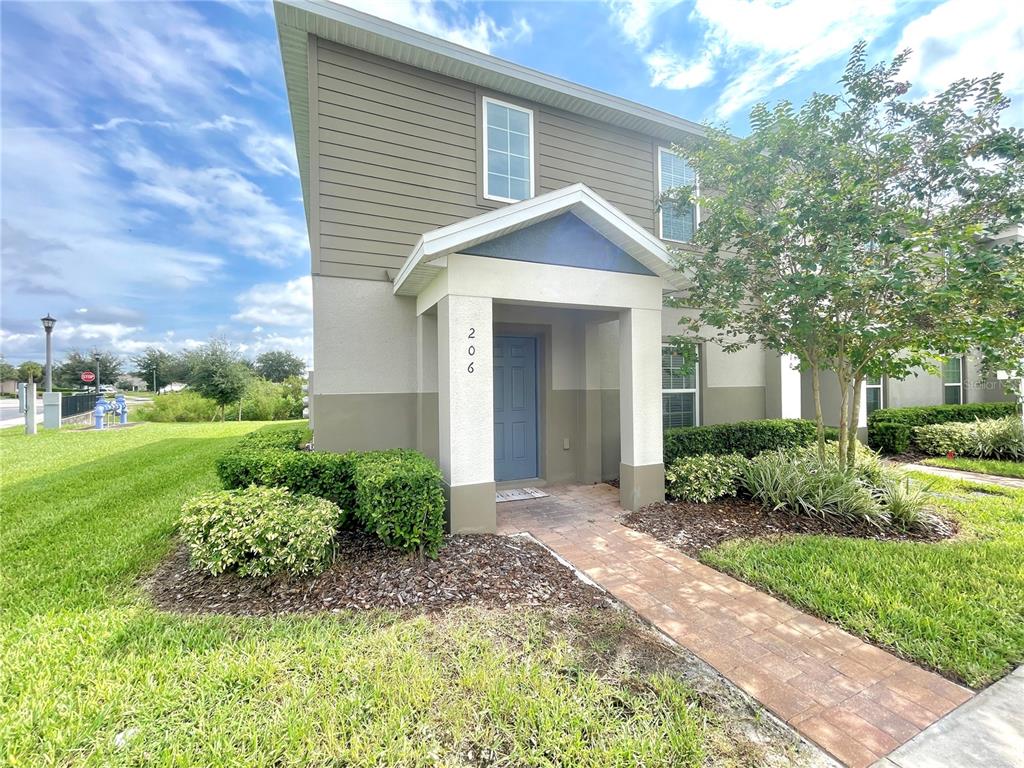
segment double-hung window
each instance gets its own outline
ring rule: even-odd
[[[662,350],[663,428],[694,426],[698,425],[698,402],[699,360],[694,363],[691,370],[687,370],[687,366],[677,349],[672,344],[664,344]]]
[[[698,209],[693,203],[681,209],[663,202],[660,211],[660,234],[662,239],[680,242],[691,242],[698,223]],[[696,187],[696,175],[687,162],[667,148],[659,147],[658,152],[659,189],[661,194],[678,187]]]
[[[881,376],[873,377],[868,376],[865,380],[865,393],[866,413],[869,415],[875,411],[884,407],[883,384]]]
[[[943,381],[944,404],[963,404],[963,357],[956,357],[945,360],[942,367]]]
[[[489,199],[512,202],[528,199],[534,194],[533,166],[533,111],[485,97],[483,101],[484,123],[484,196]]]

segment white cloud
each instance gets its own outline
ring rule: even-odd
[[[422,0],[390,0],[386,3],[379,0],[345,0],[339,4],[430,34],[460,45],[487,53],[498,47],[530,39],[532,31],[527,21],[520,17],[510,26],[500,26],[492,17],[480,11],[472,19],[460,12],[456,21],[448,20],[440,13],[436,4]],[[456,13],[460,10],[461,2],[451,2],[445,6]]]
[[[298,178],[297,160],[293,141],[291,137],[280,136],[262,132],[257,132],[249,135],[244,141],[243,150],[258,168],[271,175],[281,175],[286,174]]]
[[[298,329],[310,329],[312,324],[311,276],[306,275],[281,283],[268,283],[255,285],[235,298],[240,310],[232,316],[233,320],[258,324],[254,331],[265,325]]]
[[[644,56],[653,86],[679,90],[705,85],[718,77],[726,80],[714,109],[715,117],[723,119],[767,96],[774,89],[826,61],[846,55],[858,39],[874,37],[890,24],[896,12],[895,0],[850,0],[842,3],[813,0],[696,0],[688,21],[701,32],[689,52],[681,52],[668,41],[655,41],[658,17],[680,3],[676,0],[613,0],[609,3],[613,21]]]
[[[948,0],[907,24],[895,50],[910,48],[913,53],[903,74],[914,86],[914,94],[933,95],[959,78],[985,76],[995,72],[1003,72],[1002,89],[1014,98],[1010,122],[1019,125],[1024,121],[1024,4],[1016,1],[979,3],[972,0]]]

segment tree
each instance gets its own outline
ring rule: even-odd
[[[149,346],[142,353],[133,358],[133,362],[136,367],[135,373],[152,387],[155,381],[157,390],[161,389],[175,381],[185,381],[188,376],[188,366],[181,356],[172,354],[154,346]]]
[[[0,355],[0,381],[6,381],[15,380],[18,375],[17,369],[4,358]]]
[[[80,376],[83,371],[92,371],[97,375],[97,381],[87,385],[91,387],[97,384],[112,384],[123,374],[123,364],[120,357],[111,352],[105,351],[99,353],[99,365],[97,366],[92,353],[83,353],[77,349],[72,349],[60,364],[55,364],[53,372],[53,385],[64,388],[75,388],[83,386]]]
[[[24,361],[17,367],[17,377],[18,381],[23,382],[33,381],[38,383],[43,380],[44,372],[44,367],[40,363],[33,361]]]
[[[841,81],[841,95],[814,94],[799,111],[785,101],[771,109],[761,103],[751,111],[751,135],[739,140],[712,126],[704,139],[675,148],[695,168],[702,190],[678,189],[665,196],[662,205],[679,206],[699,202],[702,214],[693,252],[677,253],[677,264],[689,285],[672,302],[689,310],[681,325],[692,338],[716,341],[729,351],[753,343],[796,357],[812,379],[820,452],[824,456],[824,423],[821,408],[821,373],[834,372],[839,389],[840,458],[852,465],[862,384],[868,376],[905,377],[914,367],[933,367],[936,358],[962,353],[971,346],[1001,350],[1024,330],[1024,263],[1021,243],[993,244],[1009,222],[1019,222],[1024,214],[1024,131],[999,126],[999,118],[1010,102],[999,92],[1000,75],[958,81],[937,96],[918,101],[907,99],[909,85],[897,79],[910,51],[869,69],[863,42],[855,47]]]
[[[251,373],[240,359],[236,351],[223,340],[213,340],[190,354],[191,367],[189,379],[190,387],[203,396],[212,399],[218,404],[222,422],[225,417],[225,408],[228,404],[239,403],[251,378]]]
[[[306,369],[305,361],[290,352],[283,350],[263,352],[254,360],[255,373],[272,382],[282,382],[287,378],[294,376],[302,376]]]

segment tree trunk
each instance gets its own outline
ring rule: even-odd
[[[821,402],[820,371],[818,365],[815,361],[811,366],[812,376],[812,385],[817,433],[817,442],[819,459],[823,462],[825,458],[825,430],[824,426]]]
[[[850,383],[845,371],[845,366],[841,363],[837,375],[840,391],[840,398],[838,458],[840,467],[847,467],[847,446],[849,427],[849,389]]]
[[[847,468],[851,470],[854,468],[856,460],[857,436],[864,378],[862,374],[858,374],[854,379],[852,404],[850,410],[850,427],[847,448]]]
[[[238,422],[241,422],[242,410],[242,402],[243,401],[239,400],[238,407]]]

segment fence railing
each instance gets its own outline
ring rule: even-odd
[[[97,395],[94,393],[82,393],[78,394],[64,395],[61,399],[61,419],[67,418],[91,411],[96,406]]]

